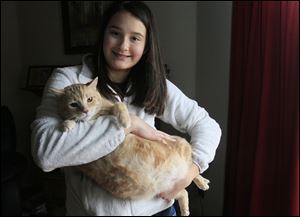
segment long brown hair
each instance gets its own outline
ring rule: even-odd
[[[126,93],[126,96],[133,95],[133,99],[132,104],[140,107],[144,107],[146,112],[150,114],[155,114],[159,115],[163,113],[165,106],[166,97],[167,91],[165,69],[161,56],[153,15],[147,5],[139,1],[118,1],[111,4],[103,14],[101,28],[99,33],[100,38],[97,52],[99,52],[97,56],[95,55],[96,70],[94,74],[99,77],[98,88],[101,94],[109,99],[113,99],[115,95],[108,87],[109,81],[106,61],[103,52],[103,43],[105,30],[112,16],[118,12],[123,11],[127,11],[140,20],[145,26],[147,31],[145,48],[143,56],[140,60],[131,70],[128,77],[131,86],[130,90]]]

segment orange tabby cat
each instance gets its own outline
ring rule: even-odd
[[[124,142],[117,147],[113,152],[95,161],[77,167],[96,182],[100,187],[106,190],[116,197],[127,199],[151,198],[156,196],[160,193],[170,190],[174,185],[174,183],[185,177],[192,163],[192,153],[191,146],[185,139],[175,136],[176,142],[166,141],[163,143],[145,139],[129,133],[125,138]],[[74,84],[66,87],[62,90],[50,90],[59,97],[59,112],[64,120],[62,124],[62,131],[70,130],[75,126],[77,121],[88,121],[96,118],[101,115],[112,115],[116,116],[120,124],[124,127],[130,126],[130,117],[126,106],[122,103],[113,103],[102,97],[97,90],[97,78],[91,82],[86,84]],[[186,190],[182,190],[178,194],[175,199],[178,199],[181,215],[185,216],[189,215],[188,194]],[[207,190],[209,181],[199,174],[193,181],[200,189]]]

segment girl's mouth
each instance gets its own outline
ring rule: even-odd
[[[131,56],[129,55],[122,54],[114,51],[112,52],[114,55],[115,56],[118,58],[123,59],[128,58]]]

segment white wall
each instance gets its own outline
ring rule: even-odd
[[[25,70],[29,64],[34,65],[44,64],[53,65],[63,65],[80,63],[81,55],[64,55],[64,49],[63,32],[62,21],[61,2],[55,1],[22,1],[18,3],[19,25],[21,36],[22,34],[21,41],[24,66]]]
[[[193,1],[176,1],[172,2],[168,1],[150,1],[146,2],[152,10],[155,17],[158,28],[158,32],[163,55],[165,61],[168,65],[171,71],[171,79],[176,85],[180,85],[181,90],[190,97],[195,98],[195,92],[196,58],[196,35],[197,27],[196,29],[197,2]]]
[[[28,123],[31,121],[27,118],[30,114],[32,117],[33,111],[28,111],[28,104],[36,104],[36,101],[27,93],[21,90],[23,74],[23,58],[20,39],[21,37],[19,23],[19,17],[16,2],[1,2],[1,105],[7,105],[11,110],[15,118],[18,137],[17,140],[18,144],[17,149],[23,151],[28,150],[29,142],[28,134],[29,132]]]
[[[229,88],[230,49],[231,29],[231,19],[232,3],[228,1],[200,1],[197,7],[197,55],[196,92],[197,98],[199,103],[205,106],[211,116],[219,123],[222,130],[222,138],[214,160],[211,164],[209,169],[205,172],[205,176],[211,180],[210,189],[204,194],[203,210],[203,214],[217,216],[222,215],[224,190],[225,161],[226,151],[227,117],[228,108]]]
[[[29,126],[34,117],[35,111],[35,107],[40,103],[40,98],[33,93],[22,90],[26,83],[27,70],[29,65],[58,65],[75,64],[80,62],[80,55],[64,55],[63,48],[63,43],[62,20],[61,15],[60,2],[54,1],[5,1],[1,3],[1,71],[1,103],[9,106],[13,112],[17,123],[18,143],[18,150],[29,153],[29,135],[30,131]]]

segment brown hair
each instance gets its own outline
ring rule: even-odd
[[[123,11],[127,11],[137,18],[145,25],[147,32],[145,50],[143,55],[139,62],[131,69],[127,80],[130,81],[131,87],[129,91],[124,95],[128,96],[133,95],[133,99],[132,104],[141,107],[145,107],[145,111],[150,114],[155,114],[159,115],[163,113],[165,107],[166,93],[166,81],[165,68],[161,56],[153,15],[147,5],[139,1],[126,2],[128,1],[118,1],[112,3],[108,9],[106,10],[102,19],[102,23],[100,31],[100,38],[97,52],[98,54],[95,60],[96,66],[95,76],[99,76],[98,88],[101,94],[110,100],[115,98],[115,94],[107,87],[110,82],[107,74],[106,61],[103,52],[103,42],[105,30],[112,16],[118,12]],[[118,94],[120,92],[116,90]]]

